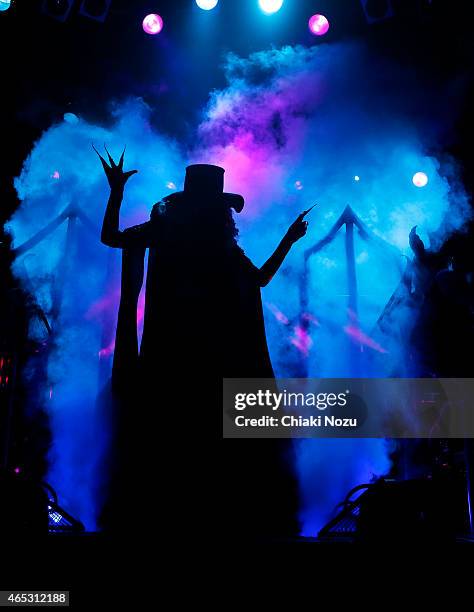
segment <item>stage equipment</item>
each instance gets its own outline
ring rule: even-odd
[[[84,525],[79,521],[73,517],[59,505],[56,491],[47,483],[41,483],[43,488],[46,492],[48,499],[48,529],[49,533],[81,533],[85,531]]]
[[[81,15],[100,22],[104,22],[108,14],[112,1],[113,0],[83,0],[80,6],[79,10],[79,14]]]
[[[311,33],[317,36],[321,36],[327,33],[329,29],[329,22],[327,18],[323,15],[319,14],[315,14],[309,19],[308,26]]]
[[[203,10],[204,10],[208,11],[213,9],[217,6],[218,2],[218,0],[196,0],[196,2],[197,6]]]
[[[1,463],[0,468],[7,468],[10,444],[11,432],[11,424],[13,412],[13,392],[16,373],[16,367],[17,359],[15,353],[2,351],[0,354],[0,441]]]
[[[50,16],[59,21],[63,22],[67,20],[72,9],[74,4],[74,0],[44,0],[42,7],[42,11],[46,14]]]
[[[391,0],[360,0],[367,22],[370,24],[386,20],[394,16],[394,12],[392,2]]]
[[[304,335],[309,335],[311,323],[307,315],[309,311],[309,296],[308,292],[309,282],[309,259],[334,240],[339,231],[345,226],[345,247],[348,293],[347,309],[349,317],[348,325],[353,326],[358,322],[358,297],[354,235],[354,229],[357,229],[361,239],[370,242],[379,247],[380,252],[391,258],[396,262],[399,269],[401,279],[403,272],[403,260],[400,253],[396,248],[370,232],[349,205],[347,206],[328,234],[304,252],[304,267],[300,285],[300,326]],[[352,366],[355,377],[360,370],[361,345],[353,341],[348,344],[348,353]],[[309,377],[307,358],[302,365],[301,377]]]
[[[48,531],[48,497],[40,483],[32,481],[20,474],[16,474],[9,471],[0,471],[0,534],[5,537],[15,534],[23,536],[46,535]]]
[[[342,503],[336,507],[337,515],[323,527],[318,534],[318,539],[326,541],[341,541],[345,540],[378,543],[390,542],[395,543],[423,541],[446,542],[455,540],[455,519],[451,501],[452,495],[448,484],[426,479],[409,480],[401,481],[379,479],[376,483],[359,485],[350,491]]]
[[[160,15],[156,14],[148,14],[144,19],[142,23],[143,30],[148,34],[153,35],[160,33],[163,28],[163,20]]]
[[[418,172],[414,174],[412,181],[415,186],[420,188],[426,186],[428,182],[428,176],[423,172]]]
[[[259,5],[262,11],[267,14],[272,14],[278,12],[281,8],[283,4],[283,0],[259,0]]]
[[[63,118],[65,122],[71,125],[75,125],[79,123],[79,118],[74,113],[68,112],[64,114]]]
[[[12,4],[11,0],[0,0],[0,12],[2,12],[6,11],[10,8]]]

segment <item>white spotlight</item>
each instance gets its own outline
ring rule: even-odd
[[[218,0],[196,0],[196,2],[197,6],[203,10],[207,10],[206,11],[214,9],[217,5],[218,4]]]
[[[259,0],[259,5],[261,9],[264,13],[269,14],[275,13],[280,10],[283,4],[283,0]]]
[[[420,188],[426,186],[428,182],[428,176],[423,172],[418,172],[414,174],[412,181],[415,186]]]

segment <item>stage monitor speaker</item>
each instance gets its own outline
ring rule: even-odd
[[[455,522],[452,487],[448,484],[425,479],[401,481],[392,481],[381,479],[360,496],[360,509],[357,523],[356,540],[375,543],[429,541],[434,542],[455,541]]]
[[[11,536],[26,536],[47,535],[49,530],[48,497],[41,484],[30,480],[20,475],[6,471],[0,471],[0,538]]]

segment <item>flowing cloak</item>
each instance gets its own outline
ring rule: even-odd
[[[192,228],[180,227],[176,222],[168,223],[164,215],[155,217],[153,221],[128,229],[123,233],[125,244],[132,246],[138,245],[148,247],[149,251],[145,301],[144,327],[140,351],[140,369],[146,381],[156,383],[157,379],[196,378],[202,376],[209,380],[227,378],[272,378],[273,372],[266,340],[263,311],[259,283],[259,271],[238,245],[225,246],[221,239],[207,236],[193,236]]]
[[[266,340],[258,270],[234,241],[228,245],[211,233],[204,236],[193,230],[192,220],[168,219],[163,215],[152,217],[150,222],[130,228],[123,233],[124,249],[136,249],[136,257],[143,259],[145,247],[149,248],[145,303],[144,327],[138,365],[138,393],[133,391],[126,402],[121,427],[124,443],[120,452],[124,466],[118,469],[120,488],[128,490],[133,487],[147,489],[151,481],[171,502],[170,519],[177,523],[189,521],[188,512],[203,529],[223,531],[232,537],[252,537],[263,532],[295,531],[296,494],[281,440],[221,440],[220,451],[213,447],[220,437],[222,378],[274,378]],[[125,379],[126,354],[120,372],[115,372],[116,378]],[[128,302],[123,292],[130,283],[122,278],[122,302]],[[140,264],[129,266],[133,274],[140,274]],[[129,326],[136,333],[133,323],[128,312]],[[179,438],[179,459],[176,458]]]

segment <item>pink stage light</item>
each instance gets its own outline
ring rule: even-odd
[[[267,305],[269,309],[274,315],[276,320],[280,323],[287,325],[289,324],[289,320],[287,316],[282,312],[278,309],[278,307],[271,303],[267,303]]]
[[[108,346],[101,349],[100,350],[98,354],[100,360],[101,359],[106,358],[111,356],[114,352],[115,346],[115,339],[111,341],[111,342]]]
[[[308,24],[310,32],[315,35],[320,36],[326,34],[329,29],[329,22],[327,18],[323,15],[319,14],[314,14],[309,20]]]
[[[155,35],[160,33],[163,28],[163,20],[160,15],[156,14],[148,14],[144,19],[142,24],[143,28],[146,34]]]
[[[290,339],[291,344],[293,344],[305,357],[309,357],[309,352],[313,344],[313,340],[306,330],[299,326],[294,326],[294,335]]]

